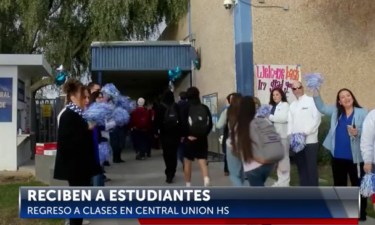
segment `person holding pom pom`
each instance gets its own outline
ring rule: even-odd
[[[289,186],[290,180],[290,169],[289,148],[290,148],[287,136],[288,124],[289,102],[288,104],[287,99],[285,92],[281,88],[277,87],[271,91],[270,100],[269,104],[272,106],[270,114],[268,118],[274,125],[275,129],[279,134],[284,148],[285,154],[284,158],[278,163],[277,170],[277,175],[278,179],[273,186],[282,187]]]
[[[54,171],[54,179],[68,181],[69,186],[81,187],[84,186],[90,186],[92,177],[101,173],[101,169],[96,160],[95,153],[95,149],[92,130],[96,127],[86,121],[83,116],[84,103],[83,98],[85,88],[80,81],[74,79],[70,79],[63,85],[63,90],[67,98],[67,103],[65,111],[63,111],[59,119],[57,143],[57,152]],[[70,225],[80,225],[84,222],[82,218],[70,219]]]
[[[300,186],[319,186],[317,156],[319,147],[318,138],[318,129],[321,122],[321,115],[315,106],[313,98],[308,96],[304,93],[304,89],[301,82],[295,81],[292,85],[293,94],[295,95],[297,100],[290,104],[288,118],[288,136],[291,136],[295,134],[302,134],[306,137],[303,149],[295,154],[295,160],[299,174]]]
[[[368,111],[361,107],[353,94],[349,89],[344,88],[339,90],[336,97],[336,105],[325,105],[317,90],[315,90],[313,99],[318,110],[323,114],[331,118],[330,130],[323,144],[323,146],[331,152],[332,158],[332,171],[334,183],[334,186],[347,186],[347,178],[349,177],[352,186],[360,186],[361,180],[365,173],[363,169],[363,159],[361,153],[361,142],[362,126]],[[366,198],[361,198],[360,219],[362,221],[366,220],[366,212],[367,202]]]
[[[375,174],[375,129],[374,131],[375,125],[375,110],[373,110],[369,112],[369,113],[366,117],[363,123],[363,126],[361,136],[361,145],[360,143],[361,154],[364,162],[363,169],[366,174],[371,174],[371,173]],[[375,202],[375,194],[371,197],[373,198],[372,202]],[[375,189],[374,185],[373,187],[372,186],[373,190]],[[375,209],[375,203],[374,205],[374,211]]]

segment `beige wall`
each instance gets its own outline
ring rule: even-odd
[[[273,6],[278,6],[289,3],[290,9],[288,12],[278,8],[264,8],[252,7],[253,25],[254,59],[254,63],[263,64],[300,64],[302,73],[317,71],[325,75],[325,84],[321,91],[323,97],[326,103],[334,103],[338,89],[345,87],[351,89],[361,105],[367,108],[375,108],[375,77],[373,73],[375,57],[375,16],[374,12],[375,6],[371,0],[356,1],[342,0],[266,0],[264,4],[260,4],[253,0],[254,5]]]
[[[178,23],[172,24],[171,24],[165,28],[165,29],[162,33],[159,38],[160,41],[165,40],[165,41],[170,40],[184,40],[188,35],[188,18],[186,14]]]
[[[193,74],[193,85],[199,88],[202,95],[218,92],[220,108],[225,102],[225,97],[230,93],[235,91],[235,66],[233,24],[233,17],[232,10],[225,10],[223,6],[223,0],[193,0],[191,3],[191,32],[196,34],[196,40],[194,44],[195,48],[201,48],[201,59],[202,61],[200,70],[195,70]],[[170,26],[164,31],[159,40],[182,40],[187,36],[188,26],[186,17],[181,20],[179,24]],[[176,88],[176,92],[185,89],[188,79],[180,83],[185,85]]]

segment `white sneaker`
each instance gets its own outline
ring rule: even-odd
[[[204,186],[207,187],[211,186],[210,183],[210,178],[209,177],[205,177],[204,180]]]
[[[83,219],[82,225],[86,225],[90,224],[90,221],[85,219]],[[70,225],[70,222],[68,218],[65,223],[65,225]]]

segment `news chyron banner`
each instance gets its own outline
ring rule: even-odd
[[[137,218],[141,224],[338,224],[343,225],[348,224],[358,224],[359,200],[359,189],[354,187],[325,187],[317,188],[289,187],[285,188],[247,187],[175,188],[154,187],[156,188],[134,187],[94,187],[86,188],[64,187],[20,187],[20,218],[106,218],[110,219],[117,218]]]

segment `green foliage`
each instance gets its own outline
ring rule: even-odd
[[[88,70],[90,62],[90,46],[93,41],[116,41],[143,40],[147,39],[157,31],[159,24],[163,21],[167,24],[176,22],[187,12],[188,0],[64,0],[0,0],[0,53],[17,53],[22,54],[43,53],[52,66],[63,64],[70,74],[77,76]]]
[[[329,131],[330,127],[330,117],[328,116],[323,116],[322,119],[321,123],[319,127],[318,137],[319,143],[318,160],[319,164],[323,164],[324,165],[329,163],[330,161],[331,155],[329,151],[323,147],[323,143]]]

